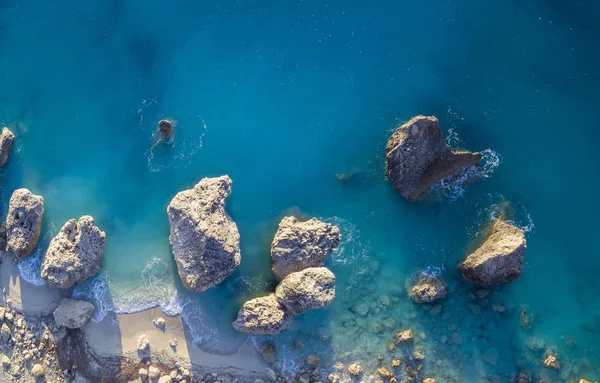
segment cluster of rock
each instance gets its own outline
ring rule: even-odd
[[[232,182],[228,175],[214,178],[204,178],[191,189],[180,192],[174,197],[168,206],[167,210],[170,226],[170,242],[180,278],[184,286],[191,291],[203,291],[220,283],[232,273],[239,265],[241,261],[239,242],[240,238],[237,226],[225,210],[225,201],[230,196]]]
[[[147,360],[145,367],[140,368],[138,371],[138,376],[142,382],[170,383],[175,382],[189,382],[192,380],[190,371],[182,366],[177,367],[173,369],[167,370],[161,365],[152,364]]]
[[[479,165],[482,157],[481,153],[473,153],[465,151],[452,151],[444,139],[437,118],[431,116],[427,117],[419,115],[411,119],[397,128],[389,138],[386,147],[386,172],[394,188],[398,190],[405,199],[414,200],[424,193],[428,188],[444,178],[461,172],[470,167]]]
[[[20,380],[29,375],[36,379],[44,377],[49,381],[63,381],[65,378],[59,362],[57,351],[58,343],[64,335],[64,330],[51,324],[36,321],[28,322],[24,316],[6,307],[0,307],[0,348],[3,352],[0,356],[0,367],[16,380]]]
[[[322,222],[314,218],[304,222],[299,221],[293,217],[285,217],[280,224],[271,246],[271,253],[273,261],[273,272],[280,281],[274,294],[253,299],[244,303],[238,313],[237,319],[233,322],[233,326],[236,330],[252,334],[275,334],[288,328],[292,323],[294,315],[298,315],[308,311],[323,307],[330,303],[335,297],[335,276],[330,270],[323,266],[326,258],[340,243],[341,236],[338,228],[333,225]]]

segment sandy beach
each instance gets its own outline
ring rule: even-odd
[[[14,312],[13,324],[22,318],[28,332],[40,332],[46,325],[55,339],[57,366],[45,366],[47,371],[54,370],[54,374],[46,373],[46,381],[54,381],[49,377],[68,378],[72,381],[87,382],[103,381],[112,382],[142,381],[138,370],[156,367],[161,371],[160,377],[170,376],[183,379],[189,375],[188,381],[202,381],[207,375],[215,381],[252,381],[256,378],[266,376],[267,367],[250,339],[235,353],[230,355],[218,355],[202,351],[191,344],[192,340],[180,316],[168,317],[158,308],[132,314],[117,315],[109,314],[100,323],[88,322],[82,329],[67,330],[59,328],[53,321],[52,313],[62,299],[71,295],[71,291],[55,289],[45,286],[35,286],[21,279],[16,265],[11,258],[3,254],[0,270],[0,282],[4,290],[3,305],[8,312]],[[13,367],[1,369],[1,381],[36,381],[31,374],[32,362],[20,358],[6,342],[3,346],[3,353],[11,358]],[[145,335],[150,341],[150,356],[138,354],[137,342],[140,335]],[[153,324],[153,319],[165,318],[165,327],[159,328]]]

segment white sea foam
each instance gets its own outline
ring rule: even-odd
[[[356,262],[364,262],[370,260],[369,253],[369,247],[365,246],[361,241],[360,232],[357,227],[348,220],[338,217],[332,217],[330,218],[319,218],[325,222],[336,226],[339,228],[341,235],[341,241],[338,247],[332,252],[328,258],[333,265],[350,265]]]
[[[168,143],[163,142],[154,137],[152,145],[145,153],[147,159],[148,167],[151,172],[156,172],[168,169],[184,168],[191,164],[193,156],[202,148],[203,143],[203,139],[207,131],[207,126],[203,118],[199,115],[195,115],[190,119],[193,121],[192,126],[181,127],[181,129],[186,129],[186,131],[176,132],[173,141]],[[144,121],[143,116],[140,116],[140,122]]]
[[[41,286],[45,284],[45,281],[41,277],[41,266],[44,254],[44,249],[37,248],[34,253],[18,261],[17,266],[19,270],[20,277],[24,280],[32,284],[37,286]]]
[[[107,276],[105,272],[102,272],[75,286],[73,293],[73,298],[87,300],[93,303],[95,307],[91,320],[95,322],[99,322],[104,319],[108,312],[114,311],[114,305],[110,296],[110,287]]]
[[[465,186],[474,179],[488,178],[492,175],[501,163],[501,158],[498,153],[490,149],[487,149],[481,152],[482,158],[480,166],[471,166],[459,175],[453,175],[446,177],[434,184],[431,188],[437,195],[440,198],[452,201],[464,196]]]

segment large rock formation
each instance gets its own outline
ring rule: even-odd
[[[457,173],[471,166],[480,164],[481,158],[481,153],[474,153],[463,151],[452,152],[450,148],[446,143],[440,129],[438,120],[434,116],[427,117],[419,115],[413,118],[399,127],[389,138],[386,147],[386,172],[391,181],[394,188],[401,192],[404,197],[410,200],[415,200],[431,186],[443,178]]]
[[[293,315],[298,315],[311,310],[323,307],[331,302],[335,296],[335,276],[331,271],[324,267],[318,267],[314,268],[308,268],[299,272],[291,273],[282,280],[277,287],[275,293],[277,300],[289,310]]]
[[[231,192],[231,180],[227,175],[215,178],[204,178],[191,189],[180,192],[174,197],[167,209],[170,225],[170,241],[180,277],[185,287],[192,291],[203,291],[221,282],[233,272],[239,265],[241,261],[239,242],[240,237],[236,224],[225,211],[225,202]]]
[[[267,296],[253,299],[244,303],[238,313],[237,319],[233,324],[234,329],[238,331],[253,334],[276,334],[290,327],[293,320],[293,314],[278,302],[274,294]]]
[[[0,133],[0,167],[4,165],[7,161],[11,151],[15,137],[13,133],[5,126]]]
[[[322,222],[314,218],[307,221],[301,222],[294,217],[284,217],[280,223],[271,246],[271,254],[273,262],[273,271],[278,280],[281,280],[291,273],[300,271],[310,267],[319,267],[324,265],[325,259],[340,243],[341,237],[339,230],[336,226]]]
[[[28,189],[21,188],[14,191],[10,199],[6,222],[6,239],[7,237],[6,252],[12,252],[17,257],[23,257],[29,255],[33,250],[37,244],[40,234],[42,218],[44,213],[44,199],[40,196],[32,194]]]
[[[63,326],[73,329],[82,327],[89,319],[93,313],[94,307],[91,303],[85,301],[63,298],[60,303],[53,313],[55,321],[59,326]]]
[[[41,276],[53,287],[66,289],[99,272],[105,244],[106,236],[94,223],[94,219],[90,216],[83,216],[77,221],[73,219],[67,221],[58,234],[51,241],[42,263]]]
[[[516,279],[520,276],[522,271],[524,254],[526,247],[526,240],[523,230],[517,227],[507,223],[502,220],[497,220],[494,225],[490,234],[485,243],[458,265],[458,269],[466,279],[477,285],[486,286],[500,282],[510,282]]]
[[[444,298],[446,295],[446,288],[444,284],[440,279],[433,275],[427,274],[421,274],[416,284],[411,289],[409,295],[416,303],[429,303],[435,301],[433,300]]]

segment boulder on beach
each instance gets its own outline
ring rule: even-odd
[[[94,306],[90,303],[85,301],[66,298],[63,298],[60,303],[53,313],[54,321],[60,326],[64,326],[71,329],[81,328],[90,318],[94,310]]]
[[[44,200],[42,196],[35,195],[25,188],[21,188],[14,191],[10,199],[6,221],[6,236],[7,240],[6,247],[6,252],[11,252],[18,258],[24,257],[30,254],[36,246],[39,239],[43,214],[44,214]]]
[[[0,167],[5,165],[7,161],[11,151],[15,137],[13,133],[6,127],[3,127],[0,136]]]
[[[81,282],[97,273],[100,269],[100,265],[104,250],[106,238],[106,234],[96,226],[94,220],[91,216],[82,216],[78,221],[71,219],[64,224],[60,231],[51,241],[42,263],[41,276],[53,287],[66,289],[71,287],[75,284]]]
[[[291,273],[296,272],[312,267],[318,267],[323,266],[326,258],[339,244],[341,239],[340,231],[336,226],[326,223],[320,221],[315,218],[302,222],[300,222],[297,218],[289,216],[282,219],[271,246],[271,255],[273,262],[273,272],[278,280],[281,280]]]
[[[409,295],[411,299],[418,303],[430,303],[438,299],[444,298],[446,295],[446,288],[444,283],[440,279],[433,275],[421,273],[417,282],[411,289]]]
[[[411,119],[397,128],[388,140],[386,147],[386,172],[392,183],[393,187],[401,193],[407,200],[415,200],[431,186],[445,177],[457,174],[472,166],[479,166],[482,157],[481,153],[473,153],[466,151],[452,151],[444,139],[437,118],[419,115]]]
[[[308,268],[301,271],[292,273],[286,276],[279,284],[276,288],[275,296],[279,302],[295,315],[298,315],[311,310],[323,307],[330,303],[335,298],[335,277],[333,273],[325,267],[317,267],[313,268]]]
[[[225,202],[231,193],[232,180],[227,176],[213,178],[204,178],[191,189],[180,192],[174,197],[167,209],[170,226],[170,242],[180,277],[184,286],[191,291],[203,291],[220,283],[232,273],[240,265],[241,257],[239,242],[240,238],[237,226],[225,211]]]
[[[474,252],[458,265],[458,269],[467,280],[477,285],[484,286],[502,282],[506,283],[517,279],[522,273],[524,254],[526,247],[526,240],[523,230],[502,220],[497,220],[494,224],[491,233],[485,242]]]
[[[293,320],[293,314],[278,302],[274,294],[265,297],[261,297],[253,299],[244,303],[238,313],[237,319],[233,324],[234,329],[238,331],[253,334],[276,334],[290,327]]]

